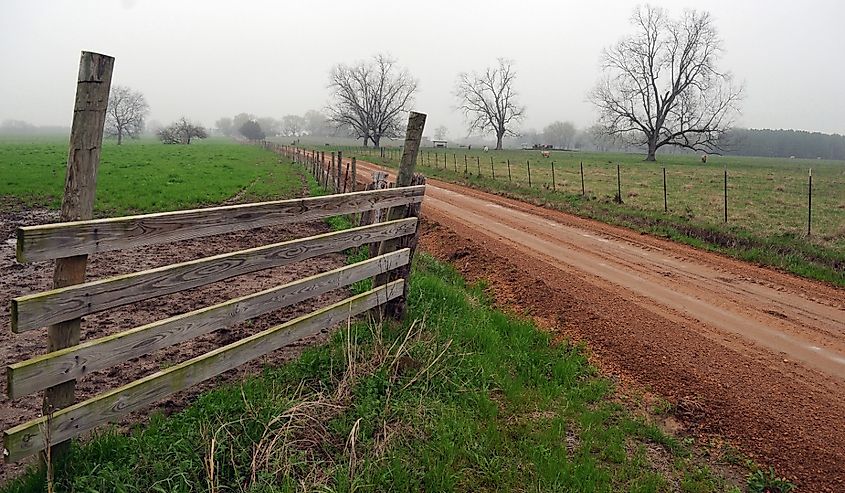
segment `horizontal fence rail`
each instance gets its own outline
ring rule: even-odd
[[[18,333],[132,303],[201,286],[233,277],[340,251],[370,243],[412,234],[417,228],[417,218],[408,218],[400,220],[366,226],[239,251],[81,284],[16,298],[12,300],[11,315],[13,332]]]
[[[253,335],[194,358],[131,383],[61,410],[49,416],[45,416],[20,425],[4,432],[5,453],[7,461],[16,461],[45,449],[49,446],[48,439],[55,444],[77,436],[100,424],[113,421],[125,414],[155,402],[166,396],[188,388],[194,385],[282,347],[303,337],[316,334],[345,320],[389,301],[402,295],[405,281],[400,279]]]
[[[145,246],[214,235],[266,226],[302,222],[339,215],[421,202],[424,191],[424,186],[416,186],[315,197],[180,211],[24,227],[18,228],[16,256],[19,262],[29,262]]]
[[[221,328],[228,327],[276,310],[389,271],[408,264],[410,260],[410,250],[406,248],[361,262],[329,271],[259,292],[141,326],[116,334],[84,342],[79,345],[46,354],[7,366],[7,392],[10,398],[17,398],[69,380],[81,378],[90,373],[180,343]]]

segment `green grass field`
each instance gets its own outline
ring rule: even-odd
[[[421,149],[417,169],[431,177],[504,194],[569,212],[663,236],[751,261],[780,268],[801,275],[845,286],[845,162],[833,161],[710,156],[705,166],[696,155],[661,155],[658,163],[644,163],[641,155],[600,153],[554,152],[546,159],[538,151],[482,151]],[[386,149],[387,155],[382,159],[375,150],[346,146],[343,150],[346,157],[355,156],[392,167],[397,167],[400,149]],[[808,171],[813,168],[813,211],[811,236],[806,235],[808,215]],[[728,223],[724,222],[724,166],[728,169]],[[620,169],[622,205],[613,202],[617,192],[617,164]],[[664,212],[663,189],[663,171],[666,167],[668,213]],[[581,163],[583,163],[585,196],[581,194]],[[530,162],[531,185],[527,182]]]
[[[186,146],[165,145],[153,140],[130,141],[119,146],[110,140],[106,142],[102,151],[97,183],[95,212],[98,216],[172,210],[217,204],[237,196],[238,200],[262,200],[289,195],[302,189],[300,176],[279,172],[278,158],[258,148],[238,145],[228,141],[211,139]],[[67,156],[67,142],[55,138],[34,141],[0,140],[0,203],[59,208],[61,200]]]

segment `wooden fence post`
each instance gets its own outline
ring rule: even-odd
[[[586,196],[585,189],[584,171],[583,166],[583,161],[581,161],[580,164],[580,168],[582,191],[582,196]]]
[[[357,192],[357,161],[356,157],[352,157],[351,164],[352,181],[351,186],[351,192]]]
[[[532,187],[531,175],[530,168],[530,160],[527,160],[527,168],[528,180],[529,188]]]
[[[621,165],[617,164],[617,192],[615,200],[615,202],[620,204],[623,203],[621,192],[621,175],[620,166]]]
[[[343,166],[342,165],[343,161],[342,155],[343,157],[342,151],[339,150],[337,153],[337,159],[336,182],[336,193],[341,193],[342,170]]]
[[[414,183],[424,183],[424,177],[414,174],[415,164],[419,149],[426,118],[425,114],[411,111],[409,116],[402,156],[396,182],[396,187],[405,187],[410,186]],[[410,261],[405,268],[401,268],[391,273],[384,274],[376,277],[374,286],[384,285],[394,279],[405,278],[405,290],[402,296],[384,305],[385,314],[397,320],[403,320],[407,306],[408,278],[410,273],[411,263]],[[419,231],[419,224],[416,233],[410,236],[382,242],[379,248],[379,254],[389,253],[399,248],[410,247],[413,251],[417,242]],[[419,214],[419,207],[398,206],[390,209],[387,220],[392,220],[407,217],[411,214]]]
[[[725,164],[724,175],[724,222],[727,223],[728,221],[728,175],[727,164]]]
[[[349,177],[350,165],[349,161],[346,164],[344,177],[343,180],[343,193],[346,193],[347,189],[347,185]]]
[[[555,170],[554,167],[554,161],[552,161],[551,164],[552,179],[553,191],[556,191]]]
[[[336,154],[333,150],[331,153],[331,164],[329,170],[327,179],[327,183],[331,183],[331,189],[334,190],[335,188],[334,184],[335,182],[334,176],[335,172]]]
[[[90,52],[82,52],[79,68],[76,97],[68,153],[65,187],[59,219],[63,222],[92,219],[96,187],[96,180],[102,145],[105,118],[114,63],[113,57]],[[87,254],[56,259],[53,281],[53,288],[60,288],[84,282],[87,263]],[[48,340],[47,353],[79,344],[81,319],[78,318],[50,326],[47,334]],[[48,415],[75,403],[75,379],[44,390],[42,413]],[[66,441],[50,446],[42,458],[54,462],[69,451],[70,442]]]
[[[810,167],[808,177],[808,213],[807,234],[808,238],[811,234],[812,214],[812,169]]]

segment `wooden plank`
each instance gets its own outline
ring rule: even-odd
[[[398,280],[393,283],[347,299],[176,365],[54,413],[25,423],[4,432],[4,453],[7,462],[14,462],[46,448],[45,435],[55,442],[70,439],[102,423],[113,421],[126,413],[143,408],[167,396],[227,371],[255,358],[273,351],[301,338],[331,327],[351,317],[391,300],[402,293],[404,281]]]
[[[381,273],[405,266],[409,262],[410,249],[399,251],[309,277],[253,294],[134,328],[120,333],[89,341],[73,347],[39,356],[7,366],[7,390],[10,398],[15,399],[58,383],[73,379],[78,379],[92,372],[177,344],[218,329],[230,326],[354,283]]]
[[[313,236],[171,265],[25,296],[13,299],[11,308],[12,330],[17,333],[139,301],[177,292],[253,272],[284,265],[370,243],[412,234],[416,231],[417,218],[410,218]]]
[[[346,194],[179,211],[93,220],[22,227],[17,229],[17,258],[19,262],[28,262],[171,242],[266,226],[300,222],[374,209],[420,202],[424,193],[424,186],[399,190],[365,191]]]

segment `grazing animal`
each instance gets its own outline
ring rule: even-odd
[[[550,152],[548,151],[542,151],[541,153],[544,158],[548,158],[550,156]]]
[[[489,151],[489,147],[485,145],[483,149],[484,152],[488,152]]]
[[[701,157],[701,162],[704,164],[706,164],[707,160],[707,154],[702,154]]]

